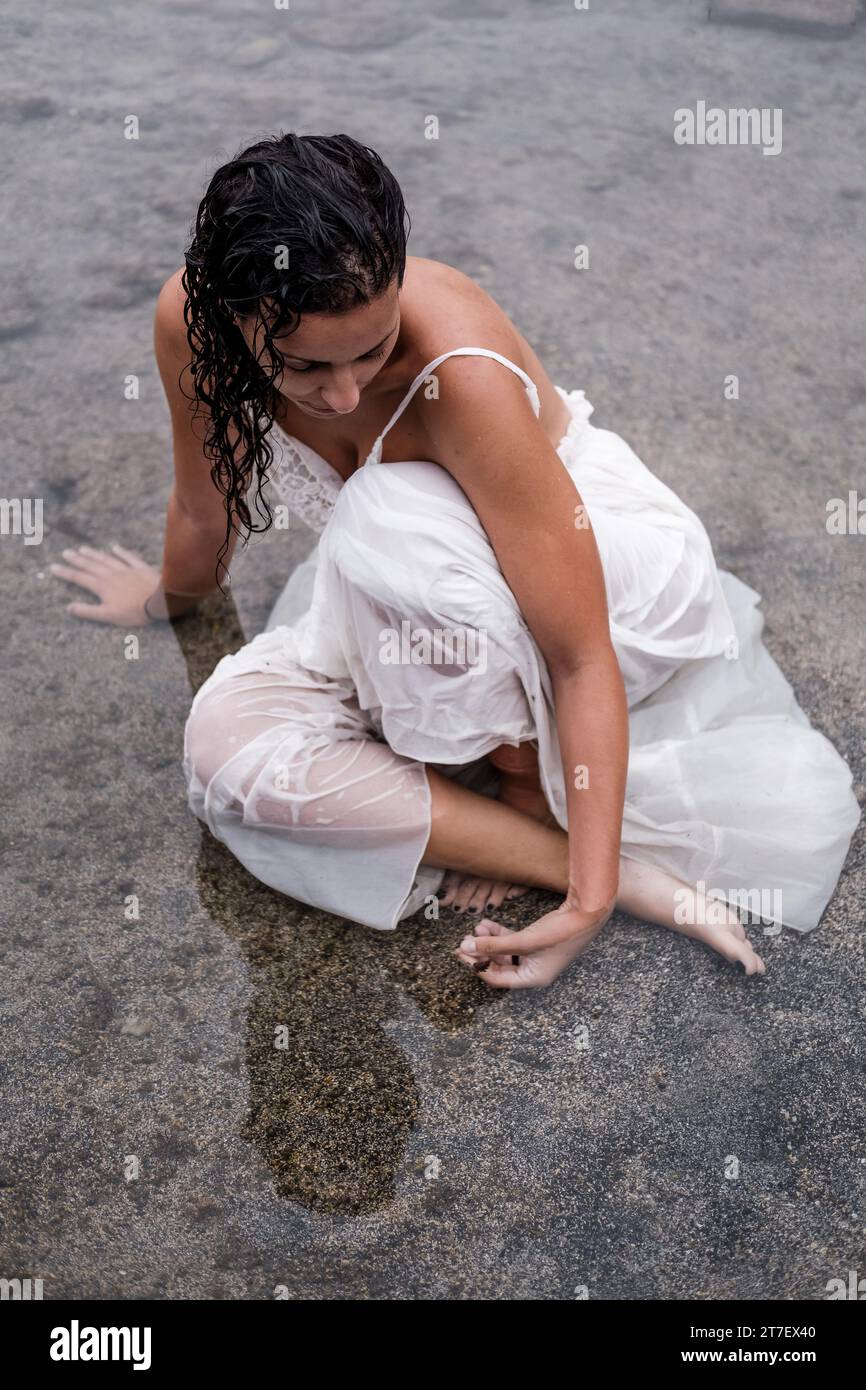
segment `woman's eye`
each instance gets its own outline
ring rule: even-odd
[[[315,363],[302,367],[298,367],[287,364],[292,372],[299,374],[303,374],[316,369]],[[376,360],[385,354],[386,349],[384,346],[374,353],[365,355],[361,360]]]

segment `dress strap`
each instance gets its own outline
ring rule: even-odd
[[[540,400],[536,385],[524,370],[502,355],[492,350],[481,347],[471,347],[467,346],[444,352],[427,364],[413,381],[402,401],[374,443],[366,462],[381,462],[382,441],[387,433],[409,404],[418,387],[440,363],[452,356],[459,355],[487,356],[496,360],[516,373],[523,381],[536,417],[540,416]]]

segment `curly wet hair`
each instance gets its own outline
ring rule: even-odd
[[[217,169],[199,206],[182,277],[186,298],[184,310],[194,387],[193,414],[204,418],[203,446],[214,484],[226,499],[227,533],[217,558],[217,583],[223,593],[220,574],[233,530],[240,534],[267,530],[274,520],[262,491],[274,454],[269,440],[283,360],[274,340],[295,331],[304,313],[342,313],[376,299],[396,277],[399,288],[403,281],[410,221],[397,180],[375,151],[345,134],[324,136],[281,133],[254,144]],[[254,358],[233,315],[252,316],[259,334]],[[255,511],[264,524],[255,525],[246,498],[255,485]]]

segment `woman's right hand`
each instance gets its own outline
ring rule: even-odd
[[[458,958],[478,972],[485,983],[496,988],[535,988],[548,986],[575,958],[586,950],[610,918],[614,905],[590,913],[570,906],[567,899],[558,909],[545,914],[527,927],[516,931],[485,918],[481,919],[472,935],[465,937],[455,952]]]
[[[145,601],[156,592],[161,582],[161,570],[145,561],[136,553],[113,543],[110,548],[113,554],[84,545],[64,550],[62,554],[67,564],[51,563],[48,569],[58,577],[86,589],[98,597],[98,603],[76,601],[66,605],[66,611],[85,620],[115,624],[126,627],[149,625],[152,621],[143,608]]]

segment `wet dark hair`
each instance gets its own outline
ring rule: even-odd
[[[217,584],[232,533],[267,531],[273,519],[262,491],[274,453],[269,441],[283,359],[273,339],[295,331],[304,313],[344,313],[383,294],[395,277],[402,286],[410,222],[398,182],[377,153],[345,134],[322,136],[285,133],[257,142],[217,169],[200,204],[181,279],[187,298],[184,310],[194,383],[193,414],[205,415],[204,452],[212,465],[211,478],[226,499],[227,535],[218,555]],[[260,334],[258,356],[254,358],[232,313],[253,317]],[[265,524],[254,525],[245,496],[254,479],[256,512]]]

